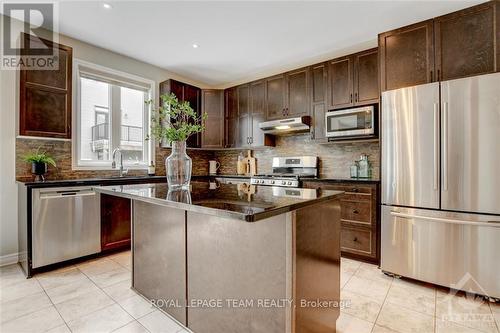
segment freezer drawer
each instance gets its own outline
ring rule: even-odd
[[[381,268],[385,271],[412,278],[456,289],[460,289],[494,297],[500,298],[500,265],[498,265],[498,255],[500,251],[500,216],[453,213],[430,210],[414,209],[407,209],[382,205]]]
[[[100,252],[101,248],[100,221],[100,196],[90,188],[77,187],[71,188],[50,188],[33,190],[32,247],[32,267],[36,268]]]
[[[496,214],[500,214],[500,177],[499,173],[500,157],[500,73],[496,73],[468,78],[441,82],[442,152],[442,184],[441,209],[458,211]]]
[[[382,203],[390,205],[396,205],[426,208],[439,208],[439,83],[432,83],[423,85],[384,92],[382,96],[382,163]]]

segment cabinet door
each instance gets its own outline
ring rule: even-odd
[[[495,61],[495,54],[498,47],[495,32],[495,6],[500,7],[499,2],[493,1],[453,13],[439,17],[435,19],[436,68],[438,80],[448,80],[494,72],[497,68]]]
[[[201,113],[201,89],[190,85],[185,84],[184,89],[183,100],[189,102],[190,105],[199,116]],[[187,146],[194,148],[201,146],[201,134],[195,134],[190,137],[187,141]]]
[[[102,251],[121,248],[130,248],[131,234],[131,201],[128,199],[109,195],[101,194],[101,245]]]
[[[306,68],[295,71],[289,72],[286,78],[287,87],[286,92],[286,102],[285,117],[296,117],[310,114],[309,109],[310,104],[309,103],[308,83],[309,81],[309,68]]]
[[[376,48],[363,52],[359,53],[354,56],[354,104],[358,106],[376,103],[379,101],[379,94],[378,62],[378,52]]]
[[[230,88],[225,90],[225,148],[232,148],[237,147],[238,141],[238,111],[236,93],[236,88]]]
[[[323,139],[326,137],[325,128],[326,97],[327,75],[327,64],[323,63],[311,67],[311,84],[310,91],[312,124],[311,133],[311,138],[317,140]]]
[[[434,20],[428,20],[416,24],[380,34],[379,39],[381,91],[390,90],[432,82],[435,80],[434,65],[433,21]]]
[[[250,99],[251,121],[250,143],[254,146],[263,146],[265,141],[265,135],[263,131],[259,129],[259,124],[265,120],[265,89],[266,85],[264,80],[250,83]]]
[[[58,70],[20,70],[20,104],[19,127],[20,135],[71,139],[72,92],[72,48],[45,40],[42,42],[37,38],[27,34],[23,35],[25,46],[30,44],[35,48],[38,43],[41,48],[51,47],[58,50]]]
[[[345,108],[353,105],[353,65],[351,57],[345,57],[330,61],[329,65],[328,80],[329,85],[328,90],[329,90],[330,108],[333,109]]]
[[[245,84],[237,87],[237,96],[238,118],[238,127],[239,131],[238,136],[238,147],[244,147],[249,145],[251,118],[249,109],[250,91],[249,84]]]
[[[283,74],[266,79],[266,116],[268,120],[278,119],[285,117],[285,75]]]
[[[202,90],[202,112],[207,114],[207,118],[204,123],[205,129],[202,134],[202,148],[223,148],[224,138],[224,119],[223,96],[223,90]]]

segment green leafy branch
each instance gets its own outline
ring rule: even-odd
[[[40,148],[37,148],[36,150],[29,153],[23,157],[23,161],[30,163],[44,163],[54,166],[52,167],[56,167],[56,163],[54,159],[49,155],[45,152],[40,152]]]
[[[187,101],[180,102],[174,93],[160,95],[161,105],[158,109],[152,109],[151,127],[151,134],[146,137],[149,141],[150,136],[161,142],[166,139],[169,143],[177,141],[185,141],[192,135],[201,132],[205,129],[204,124],[207,117],[206,112],[198,116]],[[145,102],[148,105],[153,105],[154,101],[150,100]]]

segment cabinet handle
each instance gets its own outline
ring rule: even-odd
[[[430,82],[433,82],[433,72],[431,69],[430,74]]]
[[[351,192],[355,192],[355,193],[359,192],[359,189],[357,188],[353,188],[352,187]]]
[[[353,95],[351,92],[350,97],[350,103],[354,102],[353,101]]]
[[[437,81],[440,81],[440,71],[438,68],[437,73]]]
[[[356,209],[354,209],[353,212],[354,214],[358,214],[360,212]]]
[[[357,237],[354,237],[353,241],[355,242],[359,242],[358,241]]]
[[[355,102],[358,102],[358,94],[356,91],[355,96]]]

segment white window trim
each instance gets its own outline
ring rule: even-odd
[[[79,66],[82,66],[128,79],[143,83],[149,86],[149,99],[155,101],[156,82],[152,80],[147,79],[128,73],[116,70],[92,63],[79,59],[73,58],[73,92],[72,140],[72,170],[114,170],[111,166],[111,161],[94,161],[87,163],[80,163],[79,159],[80,153],[80,146],[79,142],[80,134],[80,95],[81,91]],[[152,137],[145,146],[148,151],[149,160],[139,164],[124,161],[124,167],[133,170],[146,170],[151,160],[155,164],[155,141]],[[152,108],[150,104],[147,116],[144,123],[144,130],[150,135],[150,124]]]

